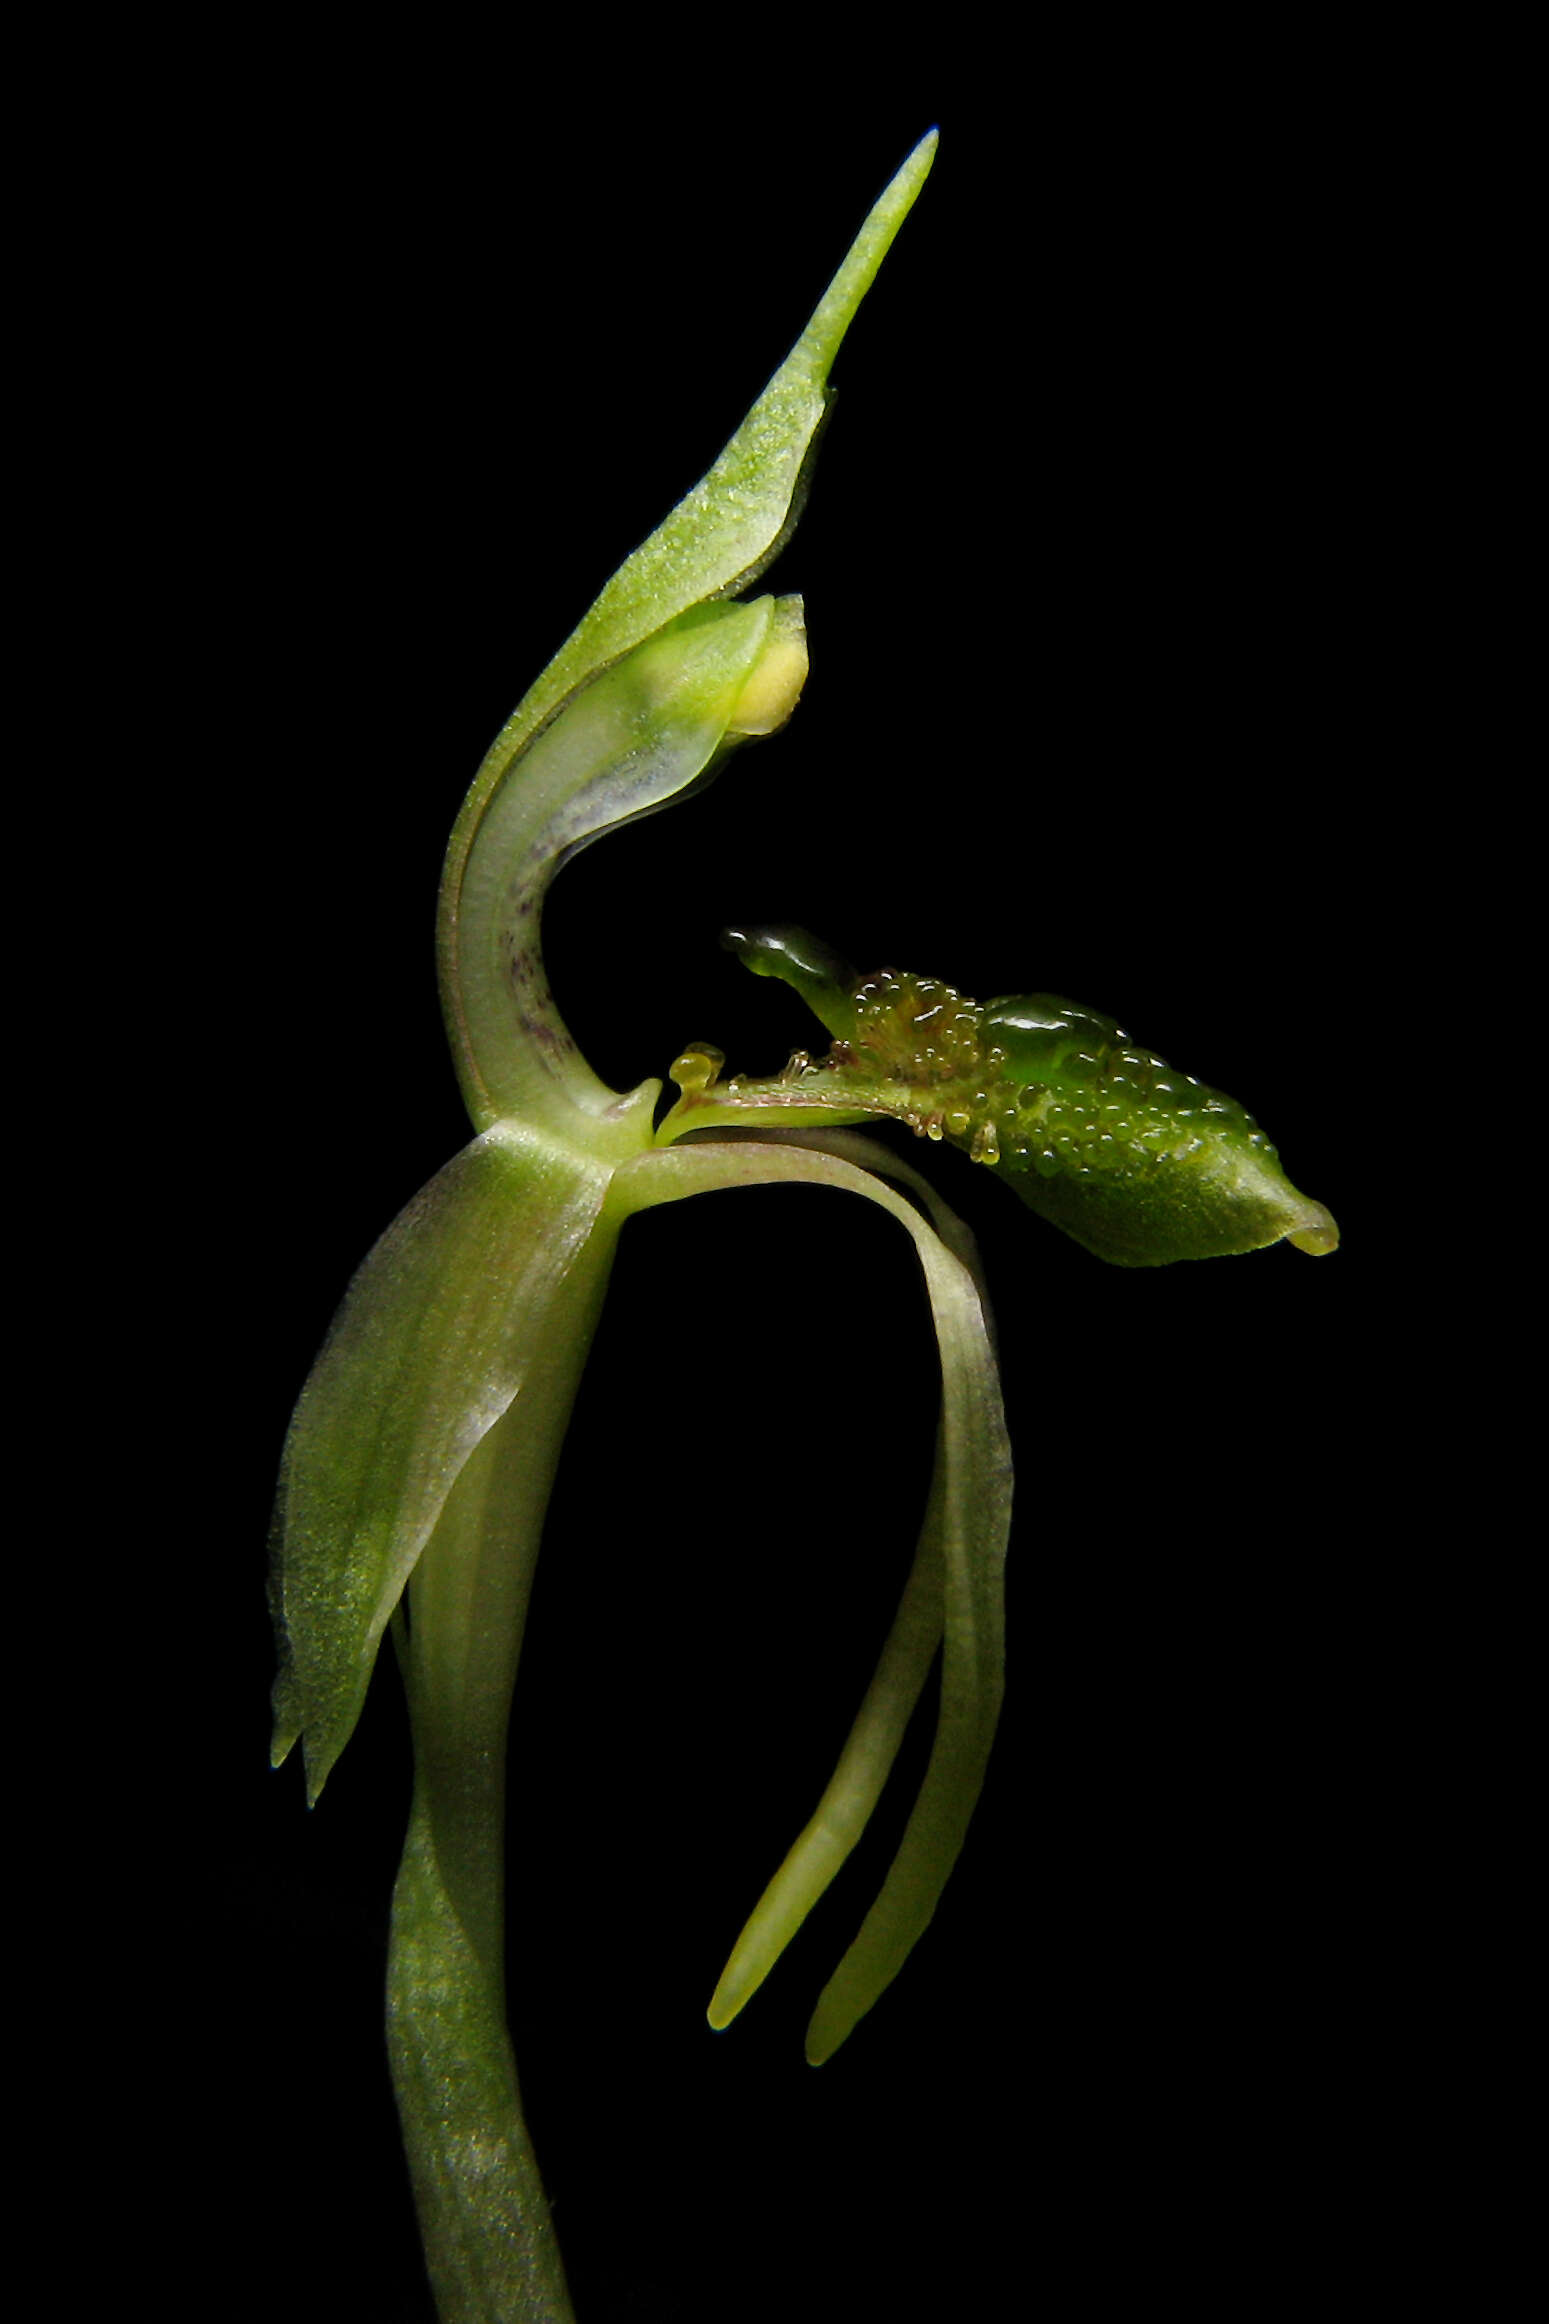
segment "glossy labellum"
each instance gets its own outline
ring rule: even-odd
[[[1330,1213],[1290,1184],[1266,1135],[1238,1102],[1178,1070],[1102,1013],[1047,993],[1004,997],[980,1005],[939,979],[886,970],[862,979],[804,930],[728,931],[727,940],[749,967],[795,986],[835,1039],[821,1063],[799,1054],[776,1083],[712,1080],[687,1059],[679,1126],[707,1126],[763,1112],[796,1127],[885,1116],[903,1120],[919,1135],[956,1144],[999,1173],[1030,1206],[1099,1256],[1121,1265],[1146,1265],[1253,1250],[1283,1239],[1315,1255],[1335,1249],[1339,1234]]]

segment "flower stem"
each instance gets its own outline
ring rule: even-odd
[[[536,2158],[524,2122],[504,2003],[505,1761],[509,1710],[543,1519],[568,1417],[608,1275],[617,1232],[601,1225],[559,1288],[543,1320],[543,1345],[512,1408],[484,1437],[460,1474],[410,1584],[406,1675],[415,1745],[415,1789],[407,1838],[394,1893],[388,1971],[388,2033],[392,2070],[429,2269],[443,2324],[572,2324],[573,2313]]]

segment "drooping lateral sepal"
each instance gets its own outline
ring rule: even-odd
[[[816,1142],[746,1140],[690,1142],[627,1162],[616,1175],[612,1203],[632,1210],[736,1185],[802,1182],[837,1186],[874,1202],[897,1218],[914,1240],[935,1322],[942,1377],[941,1415],[931,1500],[903,1603],[832,1785],[747,1925],[712,2006],[712,2024],[726,2024],[753,1991],[852,1847],[881,1789],[941,1636],[941,1710],[923,1786],[881,1892],[818,2003],[807,2040],[807,2058],[817,2064],[831,2056],[892,1980],[930,1921],[963,1843],[982,1786],[999,1713],[1004,1677],[1004,1565],[1011,1506],[1011,1463],[988,1313],[969,1238],[938,1202],[922,1190],[936,1228],[864,1166],[866,1161],[919,1187],[914,1173],[856,1139],[831,1136]]]
[[[309,1795],[314,1800],[358,1719],[382,1633],[468,1455],[520,1395],[524,1382],[544,1360],[546,1327],[570,1272],[599,1226],[607,1189],[607,1170],[552,1142],[505,1124],[476,1140],[431,1180],[380,1239],[354,1278],[300,1399],[284,1447],[272,1538],[270,1593],[282,1660],[275,1691],[275,1765],[304,1736]]]

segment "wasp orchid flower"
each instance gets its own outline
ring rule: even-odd
[[[704,479],[622,566],[495,740],[454,828],[443,876],[437,948],[447,1031],[476,1135],[391,1225],[356,1274],[300,1398],[282,1455],[270,1584],[282,1664],[275,1691],[275,1764],[300,1741],[313,1802],[355,1728],[384,1633],[393,1634],[409,1704],[416,1765],[410,1823],[393,1899],[388,1982],[388,2049],[431,2276],[444,2324],[555,2324],[573,2311],[521,2106],[502,1990],[505,1745],[510,1704],[545,1507],[622,1227],[633,1214],[708,1191],[798,1181],[838,1188],[881,1206],[908,1234],[925,1281],[940,1350],[941,1396],[933,1482],[899,1612],[829,1786],[747,1923],[709,2007],[725,2026],[754,1992],[865,1826],[940,1650],[940,1701],[933,1752],[891,1872],[814,2012],[807,2054],[826,2060],[894,1977],[934,1910],[971,1818],[993,1740],[1002,1687],[1002,1578],[1012,1474],[987,1305],[971,1238],[922,1175],[854,1132],[857,1122],[893,1117],[999,1168],[1035,1207],[1105,1257],[1132,1264],[1255,1246],[1283,1235],[1313,1251],[1331,1246],[1332,1221],[1293,1191],[1242,1110],[1171,1071],[1107,1020],[1044,996],[978,1006],[928,978],[857,978],[813,939],[776,929],[733,939],[753,969],[785,976],[815,1006],[834,1046],[771,1082],[725,1081],[715,1052],[690,1049],[676,1063],[680,1098],[661,1121],[657,1080],[618,1094],[595,1076],[558,1012],[544,973],[540,918],[549,881],[580,847],[698,787],[740,741],[776,732],[799,698],[808,663],[800,598],[745,595],[795,525],[838,344],[932,165],[934,136],[916,148],[876,205],[797,345]]]

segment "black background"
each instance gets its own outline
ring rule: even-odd
[[[206,943],[226,973],[192,1008],[200,1157],[191,1403],[202,1443],[183,1510],[203,1649],[177,1727],[197,1732],[174,1841],[191,1894],[170,1935],[223,2313],[431,2324],[379,2029],[387,1904],[409,1793],[406,1723],[391,1664],[313,1815],[296,1767],[267,1772],[266,1507],[288,1412],[347,1278],[378,1232],[467,1136],[439,1024],[430,933],[444,837],[490,736],[621,559],[703,471],[792,340],[874,195],[932,118],[943,130],[937,168],[851,333],[808,514],[766,585],[805,594],[813,670],[797,719],[695,801],[590,850],[555,887],[545,931],[559,1002],[600,1073],[625,1088],[701,1037],[768,1071],[808,1032],[797,1002],[717,949],[729,917],[802,921],[853,957],[943,973],[974,994],[1049,988],[1086,1000],[1259,1114],[1297,1183],[1334,1209],[1345,1247],[1135,1273],[1103,1268],[949,1152],[924,1161],[979,1234],[996,1301],[1017,1475],[1006,1718],[977,1822],[935,1924],[896,1986],[821,2074],[802,2064],[801,2029],[888,1861],[911,1778],[741,2022],[712,2037],[702,2012],[734,1933],[825,1779],[890,1618],[923,1497],[934,1411],[929,1324],[907,1247],[880,1212],[806,1188],[680,1205],[630,1227],[552,1507],[513,1721],[510,1976],[518,2061],[582,2320],[987,2315],[1005,2282],[1083,2313],[1164,2283],[1226,2313],[1257,2313],[1265,2286],[1313,2297],[1343,2246],[1418,2231],[1390,2169],[1390,2124],[1415,2089],[1401,1935],[1416,1777],[1398,1761],[1416,1573],[1400,1574],[1369,1396],[1393,1349],[1390,1189],[1364,1135],[1374,1034],[1415,965],[1396,891],[1393,795],[1447,739],[1411,619],[1428,518],[1413,496],[1415,278],[1435,254],[1434,177],[1399,196],[1407,128],[1381,59],[1114,53],[1054,61],[997,103],[993,57],[960,84],[925,57],[901,95],[789,85],[755,120],[735,72],[708,111],[664,77],[598,112],[582,74],[515,103],[473,49],[298,70],[216,166],[234,192],[211,244],[188,228],[186,298],[210,323],[184,390],[211,497],[193,532],[218,713],[190,817],[223,866]]]

